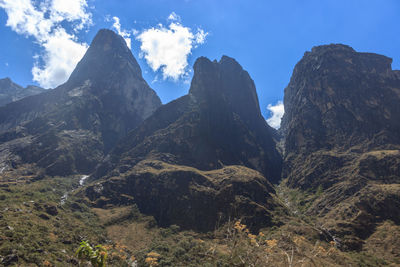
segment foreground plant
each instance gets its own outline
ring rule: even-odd
[[[93,248],[87,241],[81,241],[80,246],[76,252],[77,257],[82,261],[87,261],[91,263],[93,267],[105,267],[106,265],[107,255],[107,251],[102,245],[98,245]]]

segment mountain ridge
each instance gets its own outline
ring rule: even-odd
[[[141,76],[140,68],[122,38],[112,31],[108,30],[101,30],[94,39],[93,43],[77,66],[79,73],[73,72],[67,82],[42,94],[22,99],[4,107],[0,108],[0,138],[3,142],[4,151],[9,151],[13,156],[3,155],[3,164],[11,164],[6,162],[7,157],[14,158],[16,162],[21,162],[35,163],[44,168],[52,175],[79,172],[89,173],[113,145],[130,130],[137,126],[142,120],[160,106],[161,102],[157,95],[147,84]],[[7,144],[14,139],[21,139],[20,145],[11,147]],[[101,45],[110,47],[105,49]]]
[[[23,98],[33,95],[39,94],[45,92],[45,89],[33,85],[29,85],[24,88],[21,86],[13,82],[10,78],[6,77],[7,78],[0,79],[0,107],[12,102],[14,102]]]

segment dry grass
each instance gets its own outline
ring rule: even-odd
[[[123,206],[121,207],[115,207],[107,209],[97,208],[92,208],[93,212],[97,215],[101,223],[106,226],[107,236],[112,240],[128,247],[131,251],[136,251],[144,249],[149,246],[154,238],[158,234],[158,230],[148,227],[151,217],[146,217],[142,215],[140,219],[134,220],[125,220],[131,217],[133,206]]]
[[[135,251],[143,250],[150,246],[154,238],[157,235],[157,231],[153,230],[149,230],[146,222],[130,222],[126,223],[117,225],[113,225],[106,227],[107,236],[113,240],[117,241],[126,246],[129,247],[130,250]]]
[[[363,249],[370,254],[380,255],[382,258],[389,259],[393,262],[391,266],[400,266],[400,226],[395,224],[390,221],[385,221],[378,226],[374,234],[371,235],[366,241]]]

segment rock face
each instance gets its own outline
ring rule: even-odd
[[[118,140],[139,124],[161,105],[160,100],[156,94],[147,84],[142,77],[140,68],[122,37],[109,30],[100,30],[86,53],[66,83],[44,93],[26,98],[10,104],[0,109],[0,163],[6,167],[22,163],[34,163],[46,169],[47,173],[51,175],[65,175],[76,172],[89,173]]]
[[[251,229],[257,230],[261,227],[273,225],[272,218],[272,211],[278,207],[282,208],[273,196],[275,192],[270,183],[257,171],[241,166],[229,166],[214,170],[204,171],[191,167],[167,163],[157,160],[142,160],[127,172],[98,181],[87,188],[85,194],[95,207],[106,207],[110,205],[120,205],[137,204],[142,213],[153,215],[156,219],[159,225],[164,227],[175,224],[184,229],[193,229],[199,231],[210,231],[220,226],[228,220],[240,219]]]
[[[327,45],[313,48],[311,52],[307,52],[296,66],[284,96],[285,113],[282,123],[282,129],[285,136],[285,152],[283,177],[288,179],[288,185],[306,190],[315,189],[320,186],[324,189],[324,193],[312,206],[308,212],[320,215],[323,224],[342,238],[349,248],[361,248],[363,239],[373,233],[376,224],[385,220],[399,222],[400,206],[400,152],[400,73],[391,69],[391,59],[380,55],[368,53],[358,53],[348,46],[342,45]]]
[[[199,58],[194,65],[194,75],[189,94],[167,104],[160,108],[120,142],[99,168],[93,177],[102,180],[98,186],[105,189],[97,194],[95,188],[89,189],[88,194],[93,202],[101,196],[114,204],[120,202],[119,190],[125,188],[123,192],[134,199],[141,211],[154,215],[159,223],[164,224],[174,223],[186,228],[193,228],[201,230],[212,230],[216,226],[218,215],[222,223],[232,215],[246,217],[249,213],[255,212],[260,206],[264,211],[271,201],[271,206],[277,206],[269,194],[274,192],[268,181],[275,182],[279,180],[281,169],[281,158],[275,147],[274,132],[267,124],[261,114],[254,84],[250,77],[234,59],[225,56],[219,61],[212,62],[205,58]],[[269,224],[270,220],[257,220],[255,215],[254,221],[248,221],[250,225],[259,226]],[[154,164],[153,170],[142,171],[143,162]],[[195,223],[198,218],[196,213],[204,215],[204,223]],[[160,193],[152,194],[152,189]]]
[[[133,166],[142,159],[150,158],[166,161],[170,163],[191,166],[203,170],[210,170],[222,167],[226,165],[242,165],[259,171],[270,181],[275,182],[279,180],[281,169],[281,158],[275,147],[275,143],[272,137],[274,132],[272,128],[268,126],[260,112],[257,95],[254,84],[247,72],[233,59],[223,56],[220,62],[212,62],[205,58],[199,58],[194,65],[194,75],[189,94],[184,96],[161,107],[140,126],[120,142],[112,152],[109,158],[99,170],[97,177],[104,174],[104,167],[106,171],[123,166]]]
[[[45,89],[35,86],[31,85],[24,88],[19,85],[12,82],[10,78],[3,78],[5,79],[0,79],[0,106],[3,106],[9,103],[19,100],[28,96],[39,94],[45,92]]]

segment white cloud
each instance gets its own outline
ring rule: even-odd
[[[32,69],[33,80],[37,81],[41,86],[47,88],[56,86],[66,81],[78,62],[82,57],[88,47],[86,43],[78,42],[75,35],[67,32],[66,28],[62,28],[67,24],[76,32],[92,24],[91,13],[87,11],[88,6],[86,0],[44,0],[39,2],[31,0],[0,0],[0,7],[4,9],[8,16],[6,25],[19,34],[33,37],[42,48],[42,53],[34,58],[36,61]]]
[[[198,29],[198,31],[195,35],[195,43],[198,44],[202,44],[204,43],[206,38],[208,34],[206,31],[205,33],[203,29]]]
[[[180,16],[179,16],[174,12],[172,12],[168,17],[167,19],[173,21],[178,21],[182,20],[180,18]]]
[[[42,44],[44,48],[45,52],[43,56],[44,65],[41,69],[37,61],[32,69],[33,79],[34,81],[38,81],[40,85],[46,88],[55,86],[66,81],[78,62],[87,50],[87,45],[76,42],[76,37],[67,33],[63,28],[59,28],[53,31],[52,37]]]
[[[51,11],[50,15],[52,20],[58,22],[65,20],[72,22],[76,21],[78,23],[75,30],[81,30],[85,25],[92,25],[91,14],[86,11],[87,6],[86,0],[67,0],[69,1],[61,0],[52,0],[50,11]]]
[[[274,105],[268,104],[267,108],[270,112],[271,116],[267,119],[267,123],[272,127],[276,129],[278,129],[280,128],[281,120],[284,114],[284,106],[282,101],[278,101],[276,105]]]
[[[121,30],[121,28],[120,19],[118,17],[114,16],[113,18],[114,22],[113,27],[117,32],[120,35],[124,38],[126,42],[128,47],[131,49],[131,38],[130,40],[131,33],[125,30]]]
[[[145,58],[146,61],[152,69],[154,71],[161,70],[164,79],[170,78],[176,80],[187,75],[187,70],[188,63],[187,59],[193,48],[197,47],[197,45],[203,44],[208,33],[201,29],[198,29],[196,33],[193,33],[192,29],[184,26],[178,22],[175,21],[170,23],[168,27],[159,24],[158,27],[147,29],[142,32],[135,38],[141,42],[140,50],[141,49],[140,56]],[[174,12],[169,17],[170,20],[176,20],[178,17]]]

